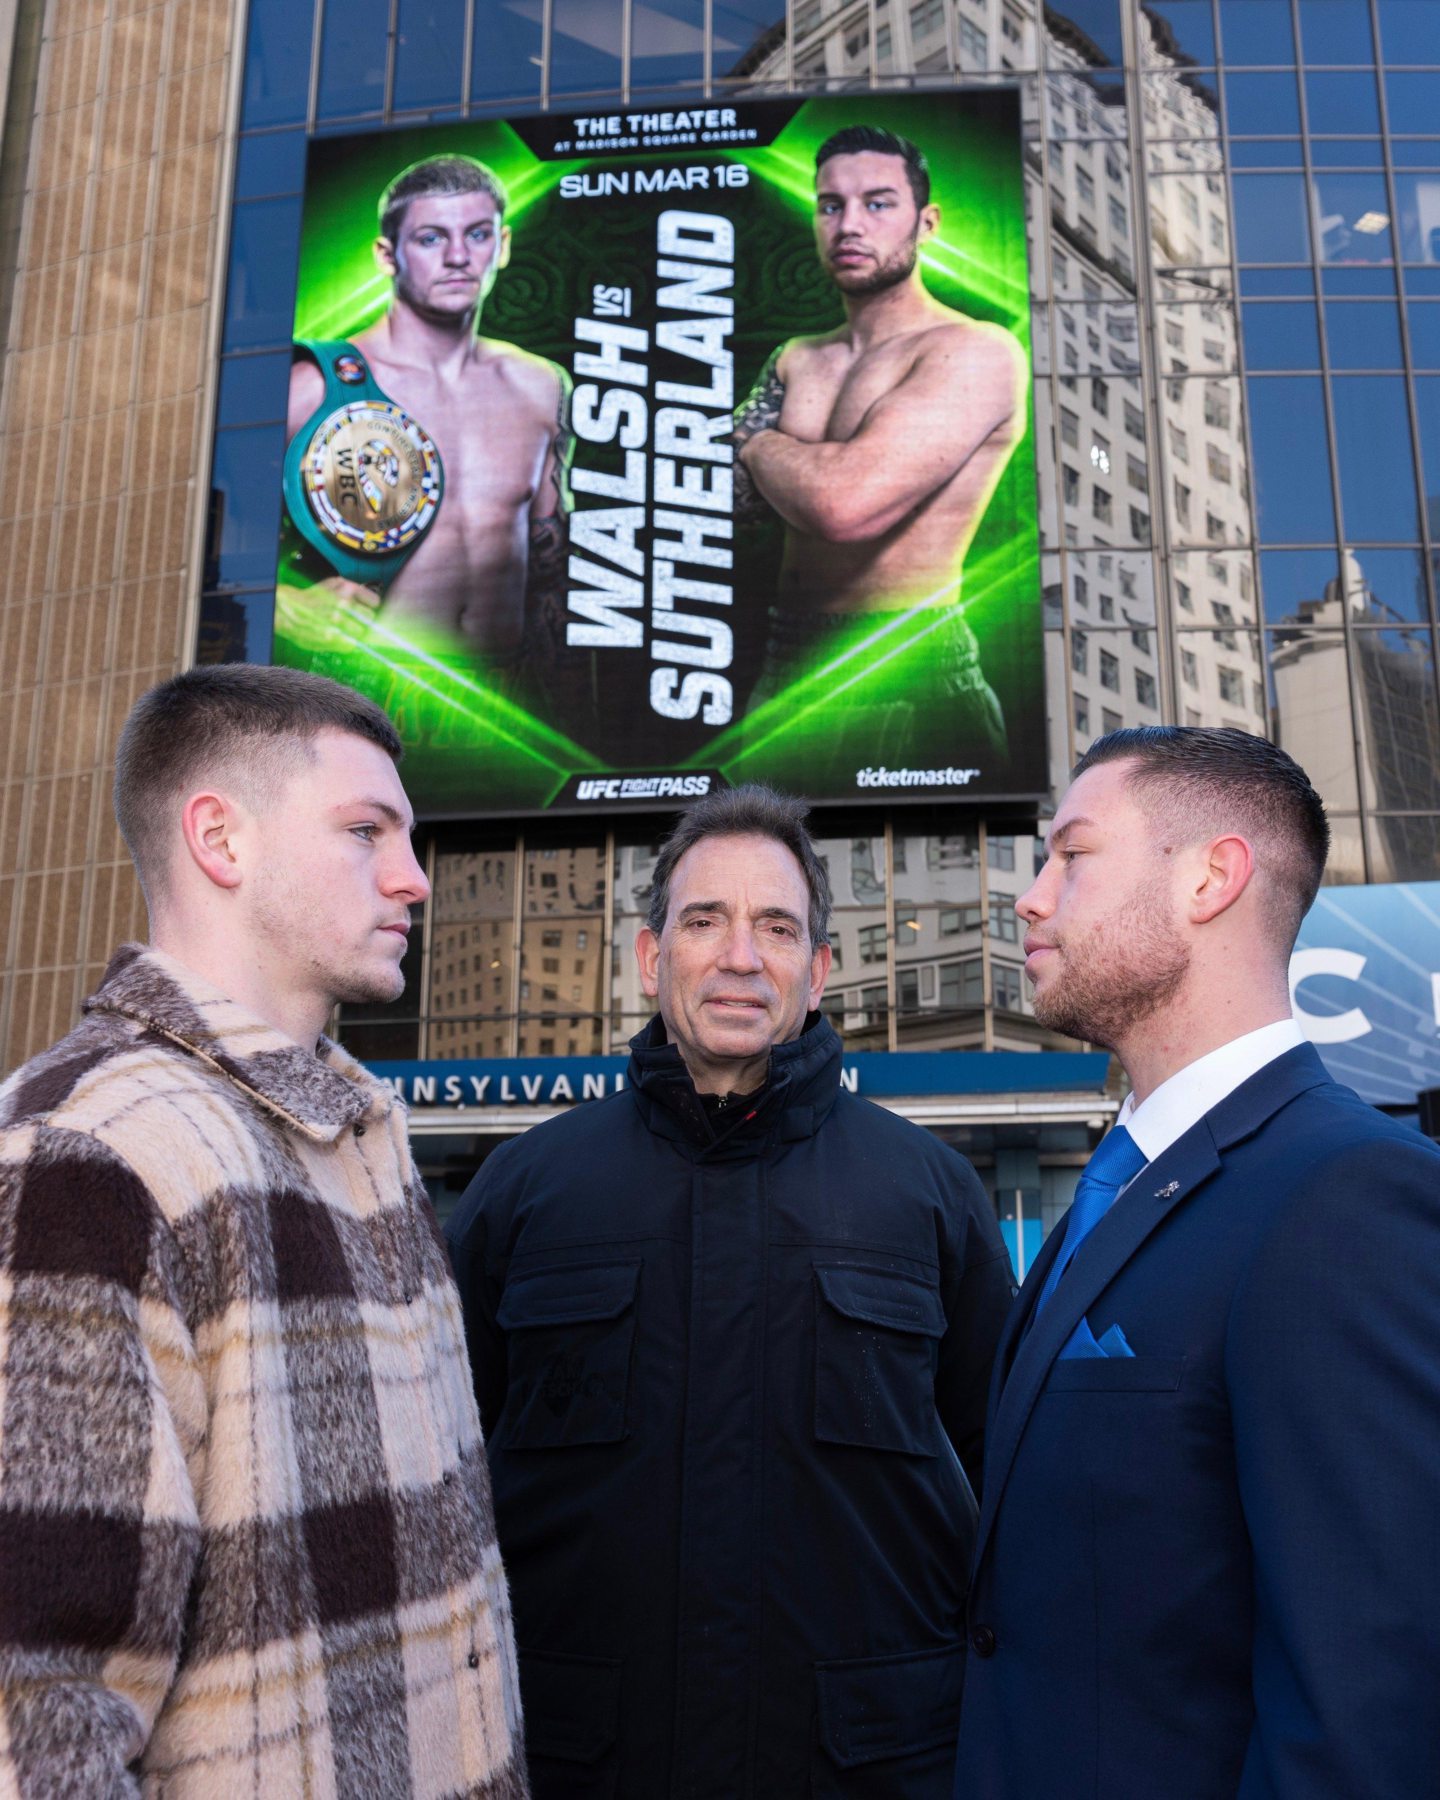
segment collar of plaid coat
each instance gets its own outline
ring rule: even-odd
[[[339,1046],[322,1035],[313,1054],[246,1010],[165,953],[144,945],[130,944],[117,949],[95,994],[85,1000],[84,1010],[115,1013],[134,1020],[148,1030],[186,1048],[249,1093],[284,1122],[318,1142],[331,1142],[367,1114],[388,1111],[394,1095]]]

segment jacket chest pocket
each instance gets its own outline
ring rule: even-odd
[[[496,1317],[507,1338],[508,1392],[497,1435],[499,1443],[510,1449],[544,1449],[620,1441],[627,1433],[627,1408],[640,1264],[636,1262],[547,1268],[512,1277],[500,1302]]]
[[[938,1292],[918,1279],[893,1272],[849,1265],[815,1265],[816,1342],[815,1435],[820,1441],[929,1456],[936,1455],[937,1423],[933,1390],[939,1339],[945,1334],[946,1320]]]

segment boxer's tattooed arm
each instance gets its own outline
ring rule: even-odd
[[[529,634],[533,648],[546,661],[553,660],[564,642],[565,588],[567,569],[567,520],[571,507],[568,473],[575,440],[570,420],[570,390],[568,381],[561,377],[555,430],[537,503],[545,510],[530,515],[527,602],[531,625]]]
[[[749,394],[736,410],[732,441],[735,453],[734,476],[734,514],[737,518],[756,517],[769,507],[742,460],[742,452],[751,439],[763,431],[777,428],[785,396],[785,385],[778,373],[778,363],[781,352],[777,349],[765,364]]]

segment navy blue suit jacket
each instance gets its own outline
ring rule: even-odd
[[[1440,1791],[1440,1149],[1331,1082],[1313,1049],[1294,1048],[1249,1079],[1143,1171],[1086,1241],[1032,1330],[1025,1326],[1063,1234],[1053,1233],[1031,1271],[1002,1336],[991,1397],[955,1800],[1414,1800]],[[1083,1315],[1096,1336],[1118,1321],[1135,1356],[1070,1360],[1057,1355]]]

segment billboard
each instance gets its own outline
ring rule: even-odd
[[[1037,796],[1045,787],[1039,583],[1018,96],[995,89],[930,95],[854,95],[461,123],[311,142],[307,174],[277,580],[275,659],[354,684],[389,710],[407,743],[406,786],[428,816],[671,805],[725,784],[760,778],[819,800]]]

